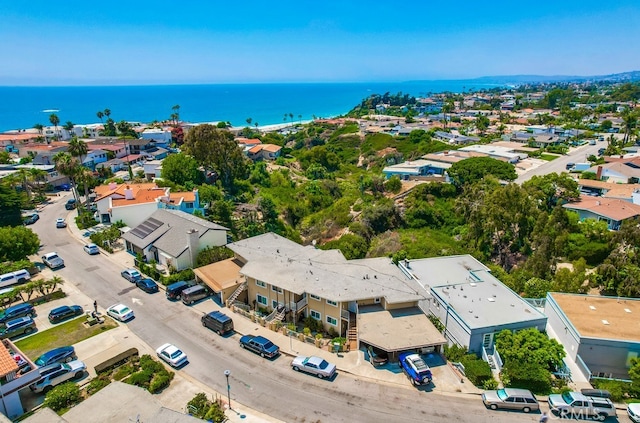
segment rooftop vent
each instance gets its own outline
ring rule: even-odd
[[[486,299],[490,302],[495,302],[495,299],[490,297]]]
[[[625,308],[624,311],[628,313],[631,313],[631,310],[627,308]]]
[[[470,286],[472,287],[475,287],[477,284],[472,282],[471,284],[470,282]]]
[[[605,325],[609,325],[610,323],[606,320],[602,320],[602,323]]]
[[[592,310],[596,310],[596,307],[592,305],[591,305],[588,307]]]

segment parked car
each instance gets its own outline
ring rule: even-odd
[[[247,349],[263,357],[273,358],[279,354],[279,347],[274,344],[266,338],[261,336],[246,335],[241,337],[239,343],[241,348]]]
[[[19,317],[13,320],[7,321],[5,327],[0,330],[0,339],[11,338],[21,335],[25,334],[29,334],[35,331],[36,327],[35,323],[31,317],[26,316],[24,317]]]
[[[317,356],[298,356],[290,363],[294,371],[300,371],[315,375],[319,378],[330,378],[334,376],[336,372],[336,366]]]
[[[551,394],[548,398],[548,402],[550,410],[561,417],[582,418],[584,419],[593,417],[603,422],[608,417],[616,415],[616,410],[611,400],[607,398],[594,397],[590,397],[578,392],[566,392],[562,394]]]
[[[191,305],[198,301],[208,297],[211,295],[211,291],[203,285],[195,285],[184,289],[181,293],[181,297],[183,304],[187,305]]]
[[[202,325],[213,331],[217,333],[221,336],[225,334],[234,330],[233,320],[225,314],[219,311],[215,311],[204,315],[201,318]]]
[[[52,309],[49,314],[48,318],[51,323],[56,323],[60,322],[69,318],[75,317],[83,314],[84,312],[81,306],[77,305],[73,305],[69,306],[65,305]]]
[[[404,372],[415,386],[429,384],[432,380],[432,373],[429,367],[420,356],[419,354],[413,353],[401,353],[399,356],[399,364]]]
[[[175,346],[169,343],[165,343],[156,350],[158,357],[165,361],[170,365],[175,368],[179,367],[184,364],[188,361],[187,355]]]
[[[127,269],[126,269],[121,272],[121,276],[130,282],[134,283],[138,280],[142,278],[141,274],[138,270],[131,268]]]
[[[148,293],[155,293],[159,291],[159,288],[156,282],[149,278],[142,278],[144,279],[140,279],[135,282],[137,287],[144,291]]]
[[[76,358],[75,350],[73,346],[65,346],[56,348],[46,352],[36,359],[34,363],[39,367],[43,367],[51,364],[74,361]]]
[[[13,285],[17,284],[21,284],[27,282],[31,277],[30,273],[26,269],[23,269],[7,273],[0,275],[0,288],[2,288]]]
[[[77,205],[77,201],[74,199],[69,199],[65,204],[65,209],[67,210],[71,210],[75,209]]]
[[[84,245],[84,247],[83,248],[86,253],[90,255],[95,255],[100,253],[99,248],[96,244],[92,243],[91,243]]]
[[[24,217],[23,221],[24,225],[29,225],[33,224],[37,221],[39,220],[39,215],[36,213],[31,214],[31,215]]]
[[[36,312],[34,308],[31,304],[27,303],[21,303],[14,306],[9,307],[2,311],[0,311],[0,324],[5,324],[10,320],[25,316],[34,317],[36,316]]]
[[[532,411],[539,410],[539,404],[536,398],[529,390],[512,388],[507,388],[503,389],[486,391],[482,394],[482,399],[485,406],[493,410],[500,408],[516,410],[520,410],[526,413]]]
[[[56,221],[56,228],[64,228],[67,226],[66,222],[64,218],[57,218]]]
[[[640,403],[629,403],[627,406],[627,412],[630,419],[631,420],[636,423],[640,423]]]
[[[29,388],[34,392],[47,392],[56,386],[71,379],[76,379],[81,377],[86,371],[86,366],[81,360],[75,360],[68,363],[56,363],[39,369],[41,377],[38,381],[30,385]]]
[[[59,268],[64,267],[64,261],[61,257],[60,258],[56,252],[49,252],[51,253],[47,253],[41,257],[42,260],[45,265],[52,269],[56,269]]]
[[[180,300],[181,298],[182,291],[192,286],[192,285],[185,281],[181,281],[173,283],[167,286],[166,291],[166,295],[167,299],[172,300]]]
[[[107,309],[107,315],[108,315],[117,320],[124,322],[133,318],[135,313],[128,307],[122,304],[114,304]]]

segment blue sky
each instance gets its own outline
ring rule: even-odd
[[[402,81],[420,79],[458,79],[492,75],[538,74],[549,75],[590,75],[640,70],[640,1],[634,0],[591,1],[558,0],[473,2],[461,0],[455,2],[406,0],[402,2],[371,1],[227,1],[195,0],[189,1],[141,0],[97,2],[69,0],[59,2],[35,0],[23,1],[0,1],[0,85],[59,85],[262,82]]]

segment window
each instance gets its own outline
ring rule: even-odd
[[[190,202],[186,203],[185,202],[186,209],[192,209],[194,208],[194,204]]]
[[[258,280],[256,280],[256,285],[262,287],[266,287],[266,283],[262,281]]]
[[[338,305],[337,302],[333,301],[327,299],[326,302],[328,304],[332,306],[338,307],[336,306]]]
[[[272,300],[272,308],[274,309],[278,308],[279,304],[277,300]]]
[[[334,318],[330,316],[327,316],[326,319],[327,323],[328,323],[334,326],[337,326],[337,320]]]
[[[379,304],[381,301],[382,300],[378,297],[376,298],[374,298],[374,302],[375,304]]]
[[[319,300],[318,301],[322,299],[320,297],[316,295],[310,294],[310,297],[315,300]]]
[[[310,313],[311,317],[317,320],[321,320],[321,313],[318,312],[314,310],[311,310]]]
[[[271,285],[271,290],[278,293],[282,293],[283,292],[282,288],[276,287],[278,286]]]
[[[257,302],[262,305],[267,305],[267,298],[259,294],[257,296]]]

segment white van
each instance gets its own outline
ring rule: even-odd
[[[0,275],[0,288],[2,288],[20,283],[21,284],[27,282],[30,278],[30,274],[25,268],[20,270]]]

